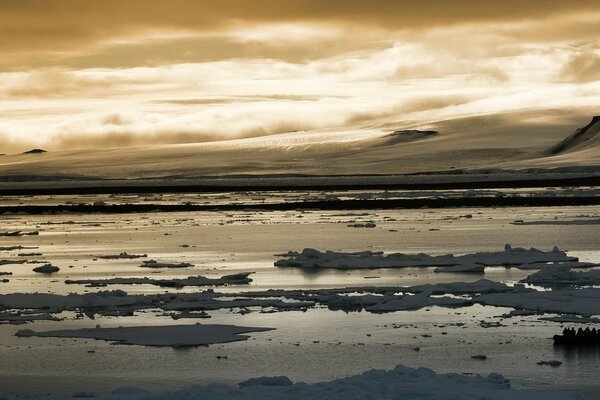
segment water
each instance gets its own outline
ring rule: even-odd
[[[0,266],[0,270],[14,272],[8,283],[0,283],[0,293],[29,292],[69,293],[103,290],[63,284],[65,279],[149,276],[158,278],[181,277],[200,274],[212,277],[239,272],[254,272],[252,285],[216,289],[224,291],[387,285],[398,285],[477,280],[481,275],[434,273],[432,267],[359,271],[308,271],[272,266],[277,254],[309,247],[339,251],[376,250],[388,252],[462,253],[503,249],[504,243],[547,250],[556,245],[585,261],[600,262],[600,225],[513,225],[513,221],[596,219],[600,216],[599,207],[465,209],[299,212],[158,213],[115,215],[2,216],[0,230],[40,230],[40,236],[1,237],[0,246],[18,245],[39,247],[35,249],[0,253],[0,259],[18,259],[18,252],[41,252],[42,256],[24,258],[50,262],[62,269],[57,275],[42,276],[33,272],[31,264]],[[566,352],[553,346],[550,337],[561,329],[557,323],[539,321],[534,317],[521,317],[504,320],[501,328],[481,328],[480,320],[492,321],[509,309],[477,306],[458,309],[437,308],[382,314],[332,312],[325,309],[264,314],[258,311],[245,315],[225,310],[209,312],[212,318],[201,322],[275,327],[275,331],[252,334],[248,341],[183,350],[112,345],[101,341],[73,339],[17,338],[12,334],[25,326],[0,325],[0,394],[68,393],[83,389],[104,392],[119,386],[139,386],[157,390],[211,382],[235,383],[246,378],[263,375],[287,375],[294,380],[312,382],[356,374],[370,368],[390,368],[400,363],[411,367],[424,366],[439,372],[502,373],[517,387],[558,387],[576,389],[588,399],[598,398],[598,351]],[[101,317],[94,320],[75,320],[67,313],[65,321],[28,323],[25,327],[36,330],[146,324],[188,324],[196,320],[173,320],[153,311],[139,312],[135,317]],[[154,260],[195,263],[195,268],[160,271],[139,268],[140,260],[103,260],[96,256],[123,252],[148,254]],[[514,283],[532,272],[498,267],[486,269],[485,279]],[[161,293],[166,289],[152,286],[110,286],[132,293]],[[536,365],[539,360],[560,359],[564,364],[557,368]],[[378,225],[372,229],[347,227],[349,223],[373,221]],[[487,354],[486,362],[470,359],[474,354]],[[228,359],[217,359],[216,355],[226,355]]]

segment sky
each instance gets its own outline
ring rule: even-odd
[[[305,130],[368,126],[382,120],[409,121],[415,124],[467,116],[509,113],[520,110],[551,109],[600,110],[600,2],[596,0],[506,0],[502,1],[440,0],[401,1],[397,0],[203,0],[0,0],[0,153],[14,153],[37,147],[53,150],[133,146],[225,140]]]

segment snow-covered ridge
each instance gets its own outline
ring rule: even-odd
[[[247,185],[256,177],[271,179],[275,176],[283,177],[279,185],[290,184],[286,176],[318,177],[323,176],[336,182],[338,176],[352,176],[362,182],[373,182],[372,177],[365,178],[361,175],[400,175],[455,171],[460,173],[451,180],[464,179],[463,172],[481,172],[486,175],[506,176],[506,172],[523,173],[530,179],[538,179],[541,173],[550,173],[559,179],[564,172],[598,172],[600,161],[597,150],[598,136],[581,143],[579,137],[567,143],[568,150],[553,154],[549,152],[550,146],[564,139],[573,128],[582,125],[581,120],[571,116],[568,123],[561,123],[554,126],[541,122],[537,113],[494,119],[484,115],[465,119],[438,121],[424,121],[416,127],[443,132],[437,136],[414,130],[415,124],[394,123],[368,127],[354,126],[312,131],[289,132],[271,136],[215,142],[124,148],[107,150],[103,148],[85,150],[51,151],[42,155],[9,155],[1,157],[0,176],[9,181],[11,189],[18,181],[36,187],[63,185],[65,180],[76,186],[86,181],[95,188],[105,180],[124,180],[126,186],[154,179],[161,185],[169,185],[182,179],[196,180],[207,177],[238,178]],[[600,128],[597,123],[589,131]],[[393,136],[393,132],[408,132]],[[125,168],[122,160],[128,160]]]
[[[570,135],[562,141],[549,149],[547,153],[551,155],[556,155],[567,152],[586,149],[590,147],[600,145],[600,116],[594,116],[589,124],[582,128],[577,129],[574,133]]]

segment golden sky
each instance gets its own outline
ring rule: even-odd
[[[0,0],[0,153],[20,151],[34,146],[52,149],[192,142],[263,135],[298,130],[367,125],[383,118],[425,122],[471,115],[503,113],[525,109],[592,109],[600,105],[600,1],[506,0],[502,1],[442,0],[399,1],[395,0],[244,0]]]

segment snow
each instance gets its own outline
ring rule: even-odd
[[[89,338],[114,342],[131,345],[158,346],[183,347],[201,346],[218,343],[224,343],[249,339],[245,333],[269,331],[273,328],[251,327],[243,327],[231,325],[204,325],[196,324],[194,325],[148,326],[105,328],[100,327],[69,330],[61,330],[37,332],[28,329],[18,331],[15,335],[21,337],[50,337],[73,338]]]
[[[452,254],[434,256],[426,254],[413,254],[393,253],[385,255],[381,252],[364,251],[358,252],[343,252],[327,251],[323,252],[310,248],[305,248],[301,253],[290,251],[286,254],[286,258],[276,261],[275,265],[280,267],[351,269],[399,268],[404,267],[426,267],[457,266],[455,271],[438,269],[438,272],[481,272],[481,267],[476,265],[489,266],[504,266],[554,262],[569,262],[578,261],[577,257],[571,257],[556,247],[550,251],[543,251],[536,249],[514,248],[507,244],[504,251],[475,253],[456,256]]]
[[[354,176],[349,179],[372,182],[377,179],[374,175],[395,175],[450,170],[468,171],[451,177],[445,176],[428,177],[437,180],[469,179],[469,172],[484,171],[489,175],[494,172],[503,179],[511,179],[506,170],[539,177],[535,170],[551,171],[558,176],[558,168],[581,170],[588,166],[597,170],[599,163],[599,152],[593,147],[548,156],[546,152],[551,143],[562,141],[576,126],[583,126],[583,119],[571,119],[569,124],[541,122],[536,110],[533,114],[513,116],[504,115],[491,125],[489,116],[485,115],[457,120],[435,120],[426,128],[438,130],[440,135],[421,140],[395,142],[399,137],[389,137],[391,132],[412,129],[410,123],[391,122],[386,118],[373,120],[373,124],[383,123],[385,127],[375,128],[353,125],[323,130],[290,132],[262,137],[177,145],[157,145],[146,147],[130,147],[107,150],[103,148],[62,151],[54,151],[46,157],[33,157],[26,155],[4,155],[0,175],[10,177],[34,177],[36,186],[57,184],[56,177],[77,177],[78,184],[87,178],[96,187],[99,180],[121,179],[132,185],[144,178],[156,178],[156,171],[161,171],[162,183],[175,181],[174,177],[230,177],[248,182],[248,176],[270,178],[279,175],[281,184],[303,181],[304,185],[313,177],[295,177],[299,175],[328,175],[328,181],[343,182],[337,175]],[[15,180],[8,180],[4,185],[15,187]],[[489,129],[495,134],[481,134]]]
[[[311,384],[301,383],[292,383],[290,379],[284,376],[255,378],[242,382],[236,387],[222,384],[196,385],[183,389],[154,394],[142,389],[130,388],[115,389],[110,395],[97,395],[97,400],[183,400],[200,399],[223,400],[282,400],[363,400],[367,399],[390,400],[396,399],[409,400],[451,400],[455,399],[468,400],[573,400],[581,399],[576,393],[565,391],[555,391],[547,389],[514,389],[510,387],[510,382],[500,374],[492,373],[486,376],[476,375],[467,375],[455,373],[439,374],[427,368],[410,368],[399,364],[393,370],[370,370],[361,374],[325,382]],[[71,397],[53,398],[55,400],[66,400]]]

